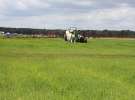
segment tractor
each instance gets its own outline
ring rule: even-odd
[[[78,42],[83,43],[87,43],[87,38],[83,35],[81,35],[79,29],[78,31],[76,27],[72,27],[67,30],[66,31],[64,35],[65,42],[66,41],[68,41],[72,43]]]

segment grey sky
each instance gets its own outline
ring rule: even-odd
[[[41,28],[67,28],[71,26],[73,26],[77,27],[81,29],[116,29],[118,30],[125,29],[135,30],[135,1],[133,0],[0,0],[0,26],[16,27],[20,27]]]

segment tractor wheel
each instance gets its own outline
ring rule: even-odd
[[[67,37],[68,36],[64,35],[64,40],[67,41]]]

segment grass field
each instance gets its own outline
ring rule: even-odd
[[[76,44],[72,44],[64,42],[64,40],[60,39],[0,39],[0,100],[135,100],[135,40],[107,39],[95,39],[89,40],[88,44],[82,44],[78,43]]]

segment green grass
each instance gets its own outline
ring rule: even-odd
[[[72,44],[65,42],[61,39],[0,39],[0,100],[135,100],[135,40],[108,39],[95,39],[89,40],[88,44],[82,44],[78,43],[76,44]]]

